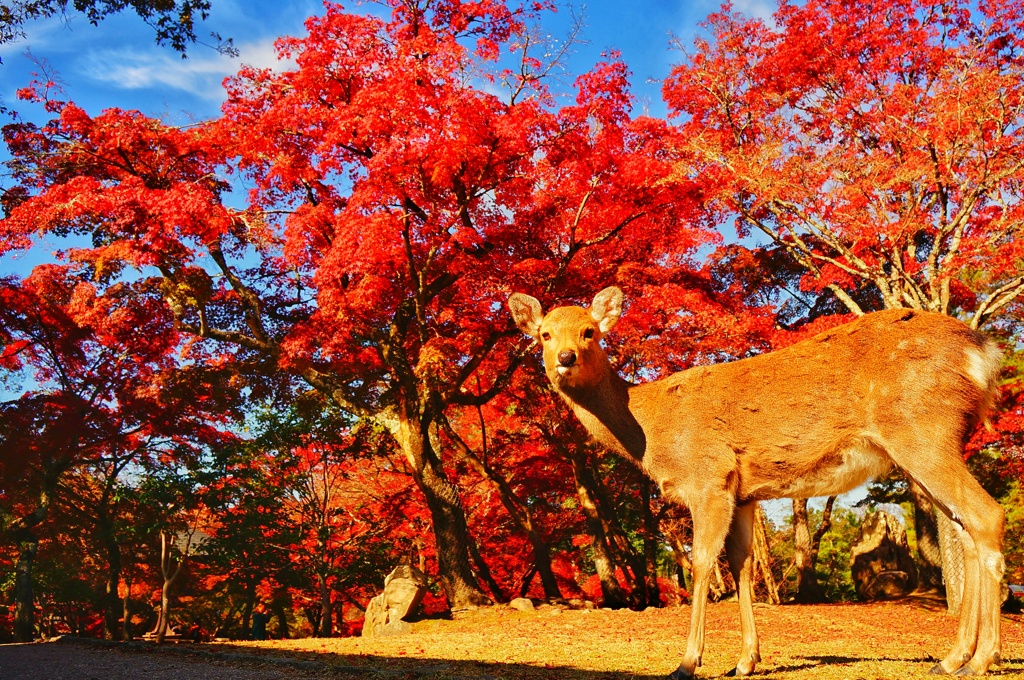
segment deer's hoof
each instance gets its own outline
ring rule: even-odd
[[[969,665],[965,665],[951,675],[958,676],[973,676],[977,674],[974,671]]]
[[[695,677],[695,673],[693,671],[689,670],[682,666],[681,666],[668,676],[667,680],[689,680]]]
[[[937,663],[929,670],[929,674],[941,675],[945,675],[948,673],[944,669],[941,664]]]

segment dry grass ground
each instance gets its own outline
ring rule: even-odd
[[[506,608],[484,609],[459,616],[456,620],[426,620],[414,624],[411,634],[371,640],[355,638],[287,640],[232,644],[232,651],[297,657],[330,665],[334,677],[365,676],[455,678],[661,678],[673,670],[680,661],[689,624],[689,607],[645,611],[564,611],[548,608],[525,613]],[[924,676],[936,659],[950,647],[957,625],[934,601],[909,599],[887,603],[760,607],[755,609],[763,659],[757,674],[788,680],[905,678]],[[701,677],[718,677],[731,669],[739,650],[738,605],[728,601],[709,606],[707,643]],[[991,672],[995,677],[1024,677],[1024,616],[1003,615],[1003,665]]]

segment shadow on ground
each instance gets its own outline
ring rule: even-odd
[[[806,662],[758,669],[759,674],[770,674],[801,671],[816,669],[821,670],[826,668],[868,662],[920,663],[923,669],[929,669],[940,660],[933,657],[924,657],[912,658],[883,656],[869,657],[855,657],[819,655],[793,657],[797,659],[801,659]],[[1005,659],[1001,665],[989,669],[987,676],[1004,676],[1021,677],[1021,667],[1024,663],[1024,659]]]
[[[450,678],[497,679],[636,680],[652,680],[665,678],[664,674],[641,675],[623,672],[599,672],[567,667],[510,663],[489,663],[476,661],[433,658],[408,658],[371,655],[349,655],[330,652],[278,651],[236,647],[229,644],[169,645],[158,646],[147,642],[118,642],[66,637],[59,640],[63,644],[73,644],[143,655],[170,655],[220,665],[257,667],[264,670],[272,669],[282,673],[282,677],[355,679],[378,678],[392,680],[427,678],[440,680]]]

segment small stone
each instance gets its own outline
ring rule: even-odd
[[[527,598],[516,598],[508,602],[509,606],[520,611],[534,611],[535,609],[532,601]]]

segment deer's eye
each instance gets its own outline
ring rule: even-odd
[[[583,334],[584,338],[588,339],[592,339],[594,336],[594,329],[592,328],[587,328],[584,332]]]
[[[546,342],[550,340],[551,338],[550,333],[546,332],[545,332],[541,334],[541,339]]]

